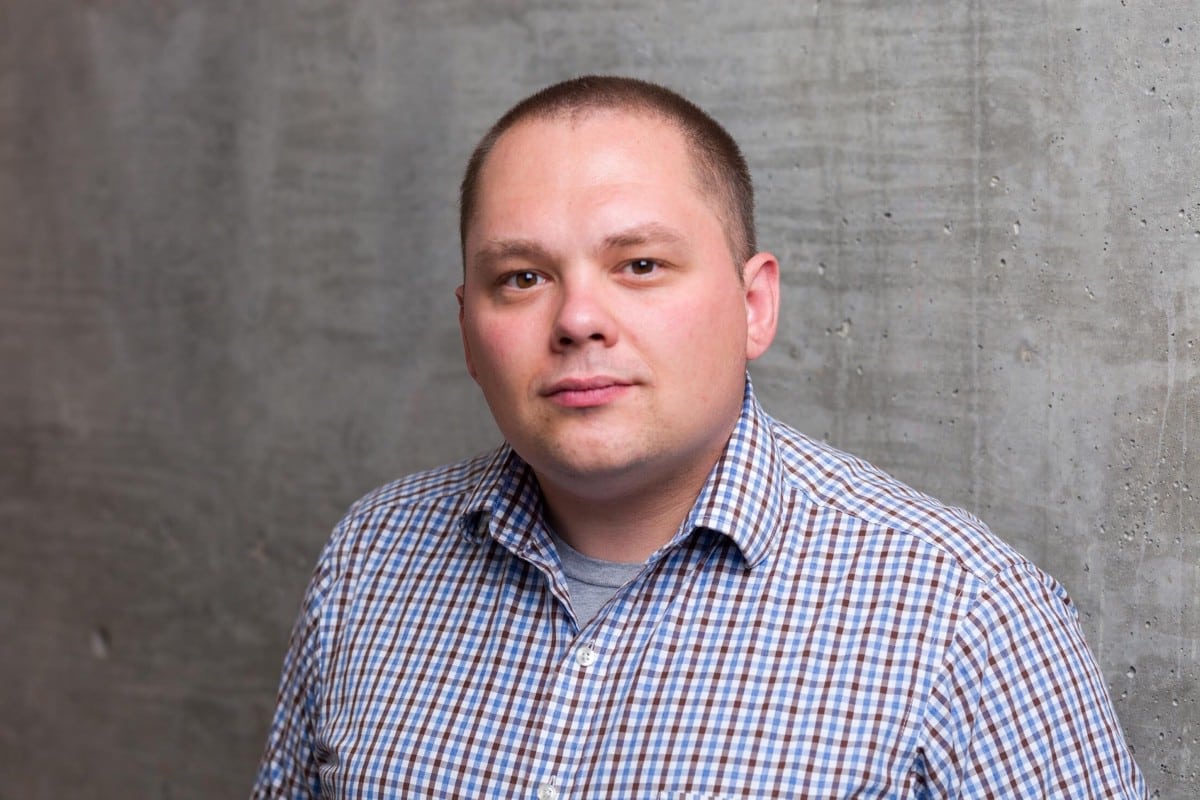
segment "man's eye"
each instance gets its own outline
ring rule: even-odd
[[[635,275],[649,275],[656,271],[660,266],[659,262],[652,259],[639,258],[631,260],[627,263],[627,267],[630,272]]]
[[[529,289],[539,284],[544,279],[538,273],[531,271],[521,271],[510,274],[504,281],[504,285],[514,288],[521,289]]]

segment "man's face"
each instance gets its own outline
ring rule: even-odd
[[[651,116],[600,111],[574,119],[526,120],[503,134],[489,156],[480,176],[477,210],[466,240],[460,319],[468,369],[480,386],[503,435],[546,484],[592,497],[617,497],[624,492],[653,490],[656,483],[697,472],[706,474],[723,448],[740,411],[746,362],[764,352],[774,333],[778,269],[769,254],[756,255],[745,266],[742,284],[713,200],[698,190],[684,139],[674,127]]]

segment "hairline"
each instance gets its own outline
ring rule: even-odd
[[[467,176],[472,178],[470,195],[460,199],[470,201],[469,217],[463,214],[460,220],[461,248],[464,270],[467,258],[466,240],[468,229],[473,225],[478,213],[478,197],[484,171],[496,146],[505,135],[526,123],[563,121],[573,124],[583,119],[605,113],[638,116],[663,122],[675,130],[683,140],[696,189],[712,206],[720,221],[731,259],[740,278],[746,261],[753,255],[753,243],[746,238],[753,233],[746,229],[753,225],[753,218],[746,220],[716,158],[708,154],[701,141],[680,118],[643,98],[629,97],[612,100],[596,97],[569,104],[522,110],[513,114],[520,106],[515,107],[494,125],[476,147],[463,180],[465,189]],[[460,214],[468,210],[460,208]]]

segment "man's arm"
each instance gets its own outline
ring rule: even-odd
[[[312,657],[307,642],[311,640],[310,620],[303,615],[298,622],[286,657],[272,725],[252,794],[253,800],[265,800],[269,798],[313,798],[321,796],[314,750],[313,712],[315,700],[309,677]]]
[[[1060,585],[1030,564],[1017,564],[1000,573],[983,591],[959,626],[942,674],[932,690],[923,739],[926,780],[933,796],[954,797],[1146,798],[1145,783],[1126,745],[1100,673],[1083,638],[1075,608]]]
[[[252,794],[252,800],[316,798],[321,796],[316,728],[320,694],[320,623],[323,605],[332,583],[329,562],[338,536],[336,531],[319,563],[305,596],[302,610],[295,624],[284,661],[275,714]]]

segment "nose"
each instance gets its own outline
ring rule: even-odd
[[[559,351],[593,342],[607,347],[615,344],[617,337],[617,324],[611,302],[596,281],[588,279],[564,280],[560,285],[560,299],[554,323],[552,347]]]

